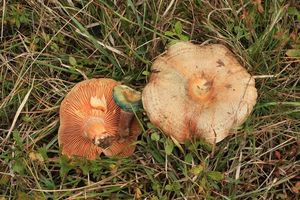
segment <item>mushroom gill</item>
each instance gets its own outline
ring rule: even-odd
[[[128,156],[132,154],[136,146],[130,144],[134,142],[139,134],[139,128],[134,125],[136,121],[135,117],[128,125],[121,125],[129,130],[128,136],[125,139],[120,137],[119,132],[119,128],[121,120],[121,108],[114,102],[113,95],[113,88],[119,84],[116,80],[101,78],[103,79],[94,79],[83,81],[75,85],[62,101],[60,109],[60,125],[58,135],[59,144],[62,149],[62,154],[69,156],[78,156],[85,157],[89,159],[94,159],[103,152],[107,156],[120,155]],[[123,151],[128,152],[129,147],[131,154],[123,154]],[[123,142],[119,142],[122,138]]]

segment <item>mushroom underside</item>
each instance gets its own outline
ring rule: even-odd
[[[129,145],[135,141],[139,133],[139,126],[136,126],[136,119],[130,121],[127,126],[130,131],[126,140],[122,138],[123,142],[119,138],[119,126],[121,110],[115,103],[112,97],[113,88],[119,83],[111,79],[91,79],[79,83],[72,88],[61,104],[60,111],[60,127],[58,133],[59,144],[62,149],[62,154],[69,156],[78,156],[85,157],[89,159],[94,159],[103,152],[104,154],[110,156],[117,155],[130,156],[136,147]]]

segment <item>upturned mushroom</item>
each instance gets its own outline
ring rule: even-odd
[[[113,87],[120,85],[116,80],[101,78],[103,79],[94,79],[82,81],[74,86],[61,103],[60,112],[60,125],[58,133],[58,140],[62,150],[62,154],[69,156],[78,156],[85,157],[89,159],[94,159],[102,153],[108,156],[118,155],[123,156],[129,156],[135,151],[135,145],[133,144],[136,140],[140,132],[140,128],[136,118],[131,116],[130,120],[127,119],[128,115],[123,115],[120,107],[115,102],[113,98]],[[118,127],[126,129],[124,134],[122,129]]]
[[[256,102],[257,96],[254,79],[237,60],[231,51],[223,45],[217,44],[213,44],[201,46],[193,44],[189,42],[179,42],[169,48],[167,52],[163,55],[158,57],[153,64],[151,69],[152,73],[150,77],[149,82],[144,89],[142,95],[142,100],[144,108],[151,122],[158,127],[165,133],[175,138],[178,142],[182,143],[193,138],[202,138],[211,143],[216,143],[221,141],[230,133],[232,129],[236,128],[242,124],[251,112]]]

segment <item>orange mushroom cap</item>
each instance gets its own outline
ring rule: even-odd
[[[128,156],[132,154],[136,146],[131,145],[137,138],[140,131],[139,126],[136,126],[136,119],[133,119],[129,129],[130,131],[128,138],[120,138],[118,130],[121,109],[115,103],[112,97],[113,87],[119,84],[116,80],[101,78],[103,79],[94,79],[82,81],[74,86],[61,103],[60,112],[60,125],[58,133],[58,138],[59,144],[62,148],[62,154],[69,156],[78,156],[85,157],[89,159],[94,159],[103,152],[107,156],[118,155]]]
[[[144,89],[142,96],[143,105],[151,122],[158,127],[165,133],[173,137],[181,143],[192,138],[203,138],[212,144],[220,141],[226,137],[232,129],[242,124],[251,112],[256,102],[257,94],[254,78],[242,67],[230,51],[224,45],[216,44],[202,46],[196,45],[189,42],[179,42],[169,48],[165,54],[157,58],[153,64],[152,71],[149,82]]]

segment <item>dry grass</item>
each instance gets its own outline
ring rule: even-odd
[[[1,9],[0,54],[0,153],[0,199],[101,199],[292,199],[299,198],[300,167],[299,157],[300,133],[300,50],[300,35],[299,30],[300,6],[297,0],[263,0],[242,0],[238,1],[226,0],[203,1],[199,0],[141,1],[72,0],[48,1],[34,0],[11,1],[3,0]],[[73,85],[81,80],[93,77],[111,77],[140,90],[145,86],[153,59],[164,51],[165,47],[175,39],[189,39],[197,43],[224,43],[233,50],[251,74],[255,76],[259,95],[258,102],[252,114],[243,126],[214,149],[199,141],[184,145],[180,148],[175,147],[170,155],[166,154],[165,147],[172,145],[171,141],[156,130],[144,115],[139,116],[145,129],[138,142],[138,147],[133,157],[124,159],[102,157],[92,162],[79,159],[69,160],[60,155],[57,139],[57,132],[59,124],[58,109],[61,101]]]

